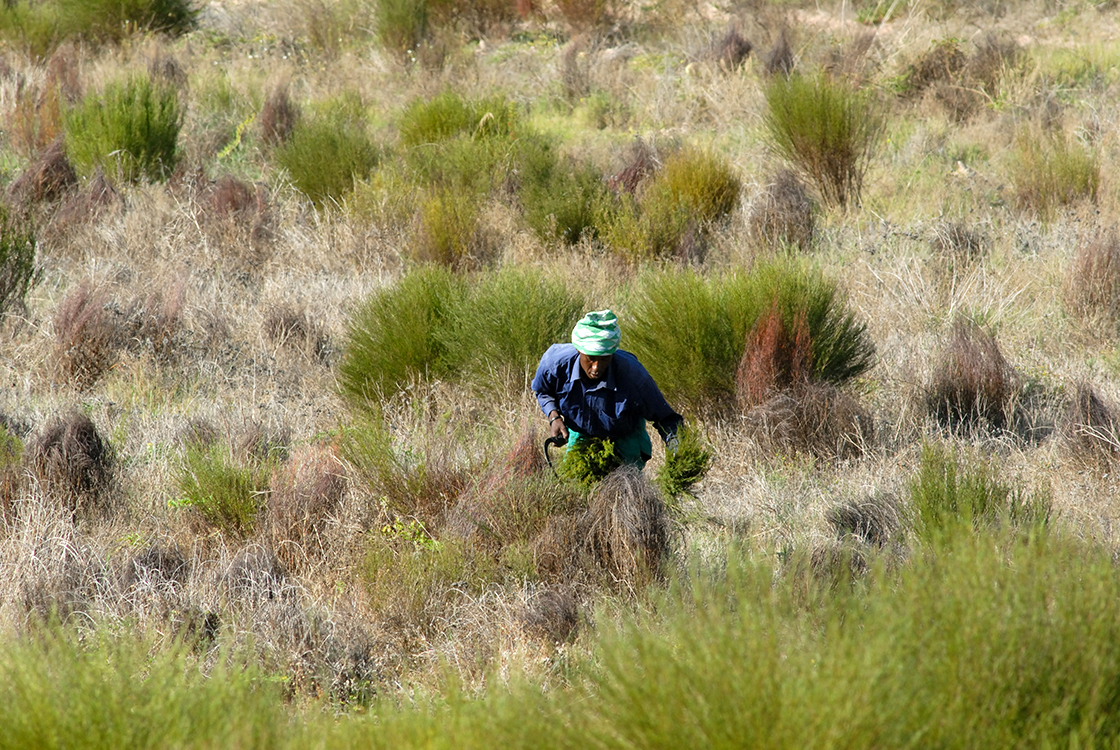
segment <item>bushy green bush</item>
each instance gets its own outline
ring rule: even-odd
[[[422,98],[413,101],[403,112],[398,126],[402,145],[409,148],[433,144],[448,140],[459,135],[465,135],[473,138],[510,137],[518,123],[517,111],[505,97],[493,96],[475,100],[464,99],[450,88],[432,99]]]
[[[428,24],[428,0],[381,0],[376,5],[374,20],[375,33],[378,39],[385,48],[403,58],[407,58],[408,53],[415,51],[427,32]]]
[[[102,92],[88,94],[82,102],[65,116],[64,129],[67,156],[79,173],[89,177],[99,167],[123,180],[134,182],[141,179],[162,180],[170,176],[178,162],[178,137],[183,118],[178,92],[168,84],[147,77],[131,76],[108,83]]]
[[[614,441],[609,439],[585,438],[568,447],[561,462],[556,470],[558,476],[587,488],[593,487],[622,465],[622,459],[616,452]]]
[[[437,336],[442,342],[449,370],[484,389],[506,388],[511,390],[527,388],[542,354],[552,344],[569,340],[571,330],[582,315],[586,303],[585,298],[562,282],[528,269],[505,268],[498,271],[479,275],[467,288],[466,293],[453,302]]]
[[[395,284],[377,291],[354,314],[348,326],[347,341],[339,375],[342,393],[355,407],[368,409],[413,379],[429,375],[438,376],[444,373],[442,334],[449,309],[463,293],[463,281],[444,267],[425,267],[407,274]]]
[[[705,476],[713,459],[711,447],[696,429],[689,427],[683,427],[677,432],[677,444],[668,450],[664,462],[658,471],[657,482],[667,501],[690,492],[691,487]]]
[[[623,346],[639,357],[669,400],[695,408],[720,408],[734,402],[734,377],[746,345],[746,336],[760,316],[776,303],[786,325],[791,327],[799,314],[805,317],[810,337],[812,378],[838,385],[865,372],[875,364],[875,353],[865,325],[856,318],[836,283],[802,261],[780,258],[756,265],[750,271],[707,278],[690,269],[666,269],[647,273],[639,282],[632,302],[627,307],[628,322],[623,325]]]
[[[290,138],[274,151],[276,162],[287,170],[293,184],[319,207],[332,202],[339,202],[353,190],[355,181],[365,179],[381,159],[380,149],[367,132],[362,117],[345,107],[324,108],[317,115],[301,120],[293,130]]]
[[[1011,176],[1019,206],[1037,213],[1044,219],[1049,219],[1058,207],[1070,204],[1080,199],[1096,200],[1100,185],[1100,156],[1075,141],[1071,141],[1060,135],[1041,138],[1024,132],[1018,138],[1014,161],[1011,166]]]
[[[177,36],[194,30],[200,9],[193,0],[47,0],[40,2],[17,0],[0,7],[0,36],[22,47],[36,57],[47,57],[55,47],[65,41],[76,39],[95,44],[110,42],[117,43],[136,33],[154,32]]]
[[[451,269],[466,269],[481,264],[480,252],[483,248],[479,237],[480,223],[481,197],[473,191],[440,186],[429,191],[419,206],[419,229],[409,249],[413,258],[425,263],[435,263]]]
[[[1046,525],[1052,512],[1049,494],[1034,494],[1000,481],[992,466],[975,461],[971,462],[941,445],[927,444],[922,448],[921,465],[909,485],[911,519],[915,536],[923,542],[938,542],[962,530],[1009,525],[1034,528]]]
[[[0,207],[0,318],[13,305],[21,304],[26,293],[39,277],[39,270],[35,265],[36,247],[36,236],[33,228],[28,221],[20,218],[6,207]]]
[[[625,196],[605,221],[608,225],[607,243],[630,259],[636,260],[694,254],[700,250],[687,247],[688,243],[702,244],[712,224],[727,216],[738,204],[742,184],[726,160],[708,151],[686,148],[671,155],[636,200]]]
[[[175,479],[180,498],[175,501],[176,506],[193,508],[210,525],[231,536],[242,538],[252,535],[257,527],[258,513],[263,505],[262,499],[268,490],[271,462],[235,461],[228,446],[215,443],[211,446],[191,446],[186,451],[183,463]]]
[[[568,244],[575,244],[582,238],[593,238],[598,235],[600,219],[609,194],[600,171],[594,166],[573,161],[553,159],[545,162],[524,181],[520,195],[526,222],[542,240],[560,240]]]
[[[842,208],[859,203],[865,173],[878,145],[884,126],[884,119],[871,97],[842,81],[822,75],[811,76],[774,76],[766,86],[767,111],[764,116],[764,123],[774,149],[814,182],[826,203]]]

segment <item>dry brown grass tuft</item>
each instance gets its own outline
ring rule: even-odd
[[[781,170],[768,183],[752,206],[748,218],[748,230],[750,238],[758,246],[778,249],[791,247],[806,253],[811,249],[816,232],[816,215],[814,203],[801,179],[792,170]]]
[[[58,307],[54,320],[55,339],[52,359],[56,375],[77,389],[84,391],[92,387],[116,362],[122,334],[120,322],[108,308],[110,301],[108,292],[85,281],[73,288]]]
[[[895,496],[887,494],[870,497],[863,501],[852,501],[831,508],[826,515],[826,519],[836,534],[839,541],[854,537],[859,541],[881,547],[887,544],[900,529],[899,501]]]
[[[252,421],[245,425],[243,432],[237,444],[236,452],[250,461],[277,460],[286,460],[289,455],[291,440],[291,431],[289,427],[282,425],[271,430],[259,421]]]
[[[972,321],[958,320],[954,325],[949,340],[936,361],[926,395],[927,408],[942,426],[951,429],[976,427],[983,421],[998,430],[1006,426],[1019,388],[1018,377],[1001,352],[994,336]]]
[[[1073,398],[1068,404],[1060,423],[1060,432],[1067,448],[1074,458],[1089,464],[1108,464],[1120,457],[1120,420],[1115,406],[1101,397],[1088,382],[1077,383]]]
[[[297,105],[291,99],[287,86],[278,86],[271,91],[267,98],[258,118],[258,123],[263,141],[267,144],[274,146],[282,144],[288,140],[300,118],[300,111]]]
[[[1072,312],[1082,319],[1088,321],[1101,318],[1110,322],[1120,321],[1120,239],[1116,227],[1112,226],[1106,232],[1098,232],[1094,238],[1082,245],[1067,274],[1065,295],[1067,305]]]
[[[219,430],[210,421],[196,417],[188,420],[186,424],[179,430],[176,441],[183,450],[197,449],[206,449],[211,447],[219,441],[221,437]]]
[[[153,544],[134,555],[128,562],[123,572],[124,583],[126,587],[144,586],[158,588],[172,586],[181,590],[186,585],[191,573],[191,563],[178,546]]]
[[[337,455],[330,448],[306,447],[297,450],[287,462],[273,473],[268,497],[266,526],[270,545],[281,562],[294,572],[303,569],[310,560],[321,559],[328,549],[322,534],[331,518],[338,514],[346,487],[346,472]]]
[[[46,231],[47,236],[52,238],[63,235],[73,228],[93,223],[111,210],[123,210],[125,201],[99,168],[95,174],[82,189],[67,198],[52,217]]]
[[[101,436],[92,420],[83,413],[75,411],[54,419],[31,441],[26,453],[26,461],[29,471],[36,478],[45,497],[59,504],[75,519],[103,517],[115,509],[116,502],[114,481],[115,473],[114,453],[108,441]]]
[[[569,587],[548,588],[535,592],[529,600],[522,616],[522,621],[527,631],[545,638],[555,643],[564,643],[573,641],[578,633],[580,621],[578,604],[575,596]]]
[[[733,72],[739,69],[746,61],[753,48],[751,42],[744,37],[736,27],[732,26],[717,40],[712,44],[709,56],[720,68],[728,72]]]
[[[770,49],[765,56],[763,62],[763,67],[766,73],[771,76],[778,75],[791,75],[795,67],[795,58],[789,41],[787,29],[783,26]]]
[[[23,491],[24,481],[24,472],[22,464],[23,445],[20,439],[9,430],[4,419],[0,416],[0,536],[4,532],[15,528],[18,518],[18,504]]]
[[[181,281],[171,285],[166,294],[159,290],[152,291],[145,298],[133,302],[129,313],[127,334],[129,346],[150,352],[157,362],[164,364],[175,364],[186,347],[186,328],[184,318],[185,284]]]
[[[27,168],[23,173],[8,186],[7,193],[8,199],[17,205],[26,207],[45,202],[52,202],[58,200],[76,186],[78,181],[76,173],[66,156],[64,143],[61,138],[56,138]]]
[[[969,227],[965,223],[957,221],[948,221],[937,225],[934,230],[934,234],[931,245],[936,254],[944,260],[951,274],[956,274],[966,269],[981,258],[986,250],[988,242],[982,233]]]
[[[639,468],[625,465],[613,472],[594,489],[587,515],[587,541],[590,551],[599,565],[609,573],[614,583],[624,589],[636,591],[661,578],[671,550],[670,528],[665,505],[659,493]]]
[[[265,336],[271,344],[305,354],[312,360],[325,361],[329,356],[332,350],[330,339],[320,326],[316,324],[307,313],[286,302],[273,304],[266,312],[262,327]]]
[[[857,399],[827,383],[812,383],[788,390],[772,391],[769,397],[746,412],[745,423],[748,431],[760,448],[769,453],[788,452],[800,452],[826,460],[846,460],[862,456],[874,440],[874,423],[870,414]]]
[[[36,619],[44,621],[55,618],[64,623],[76,615],[87,612],[95,605],[101,595],[111,592],[114,576],[103,557],[88,541],[65,534],[61,529],[54,529],[55,533],[40,538],[31,543],[15,573],[18,578],[18,603],[26,614]]]
[[[571,513],[551,516],[547,518],[541,531],[533,540],[531,544],[536,572],[539,578],[544,582],[566,583],[579,579],[587,568],[595,566],[584,548],[587,538],[587,515],[578,513]]]
[[[968,58],[961,49],[958,41],[954,39],[943,39],[936,42],[907,67],[903,75],[906,85],[903,95],[910,97],[919,96],[932,86],[943,83],[957,84],[965,68]]]
[[[231,605],[235,607],[252,606],[268,601],[291,599],[295,596],[295,588],[288,578],[288,572],[273,553],[257,545],[253,545],[237,552],[222,576],[221,583]]]
[[[745,350],[737,370],[735,380],[737,401],[744,412],[764,402],[776,393],[806,385],[811,377],[812,354],[807,321],[802,311],[793,322],[792,330],[785,324],[780,307],[775,299],[768,312],[762,315],[748,334]]]
[[[625,193],[634,196],[650,177],[654,175],[661,165],[660,159],[656,149],[653,145],[642,139],[638,139],[633,142],[626,160],[626,165],[619,171],[608,179],[608,185],[613,192],[617,194]]]

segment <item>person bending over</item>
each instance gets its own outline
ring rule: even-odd
[[[553,344],[543,355],[531,385],[541,409],[548,419],[550,435],[567,440],[568,448],[588,438],[610,439],[614,444],[616,453],[623,463],[643,468],[652,455],[652,444],[646,428],[647,420],[653,423],[669,450],[674,450],[683,417],[670,407],[652,377],[634,355],[619,348],[621,333],[617,318],[611,310],[588,312],[574,327],[571,344]]]

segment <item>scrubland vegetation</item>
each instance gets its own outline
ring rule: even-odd
[[[0,7],[0,746],[895,747],[1110,746],[1120,741],[1120,536],[1120,349],[1120,235],[1117,231],[1120,26],[1115,2],[1086,0],[655,3],[416,0],[40,1]],[[569,457],[542,449],[546,428],[527,386],[541,354],[591,308],[617,311],[624,338],[688,422],[675,455],[659,446],[644,473],[620,467],[608,442]]]

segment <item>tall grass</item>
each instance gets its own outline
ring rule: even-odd
[[[235,538],[248,537],[256,531],[261,509],[268,491],[271,462],[246,461],[240,462],[234,460],[228,446],[216,443],[210,446],[189,446],[175,481],[180,497],[175,501],[176,505],[193,509],[211,526]]]
[[[64,126],[67,155],[79,173],[89,177],[99,167],[125,181],[134,182],[144,178],[154,181],[168,178],[178,163],[178,137],[183,118],[178,92],[168,84],[148,77],[131,76],[125,79],[112,81],[101,92],[88,94],[80,105],[66,114]]]
[[[293,184],[317,206],[321,207],[331,202],[339,203],[353,190],[355,181],[365,179],[377,165],[381,157],[380,149],[367,132],[361,119],[341,110],[326,110],[318,115],[301,120],[293,129],[289,138],[276,149],[274,156],[278,164],[287,170]]]
[[[1100,156],[1076,141],[1071,141],[1060,135],[1043,138],[1024,133],[1018,137],[1014,160],[1011,166],[1011,176],[1017,202],[1022,208],[1036,212],[1044,219],[1050,219],[1056,209],[1082,199],[1095,202],[1100,188]]]
[[[884,118],[868,94],[851,88],[846,82],[834,80],[824,75],[773,77],[766,87],[767,110],[763,121],[775,150],[812,180],[826,203],[843,209],[852,204],[858,205],[866,171],[876,151],[884,126]]]
[[[756,265],[749,272],[706,278],[691,270],[666,270],[647,273],[641,280],[627,311],[630,321],[624,328],[624,345],[639,357],[671,402],[679,402],[695,408],[724,408],[734,402],[735,374],[744,352],[748,332],[771,305],[776,305],[788,328],[800,314],[805,318],[811,345],[811,377],[837,385],[865,373],[875,364],[875,349],[864,325],[850,309],[838,285],[804,263],[793,260],[777,259]]]

